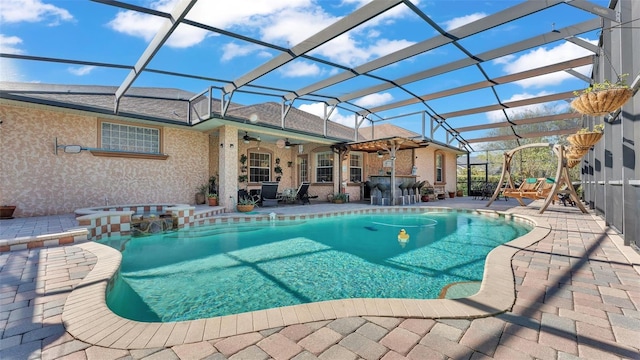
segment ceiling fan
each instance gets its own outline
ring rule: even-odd
[[[243,139],[244,143],[249,143],[251,141],[260,141],[260,137],[252,137],[247,134],[249,133],[245,131],[245,136],[244,134]]]
[[[285,148],[291,148],[289,147],[293,146],[302,145],[300,144],[296,144],[292,143],[287,139],[289,138],[286,138],[285,143]]]

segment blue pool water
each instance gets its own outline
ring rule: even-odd
[[[123,259],[118,277],[107,295],[107,303],[114,312],[124,317],[140,321],[173,321],[190,320],[317,301],[347,298],[437,298],[441,289],[448,284],[463,281],[481,281],[486,255],[495,247],[527,233],[531,229],[527,225],[463,212],[443,213],[428,212],[423,214],[373,215],[352,215],[304,221],[279,221],[250,225],[235,224],[208,226],[132,239],[108,239],[102,242],[122,251]],[[409,236],[408,242],[397,236],[402,228]]]

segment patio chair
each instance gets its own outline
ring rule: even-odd
[[[515,198],[528,198],[537,199],[539,189],[545,179],[527,178],[517,189],[507,188],[504,191],[502,195]]]
[[[264,207],[277,206],[278,202],[281,198],[278,194],[278,188],[279,182],[263,182],[261,186],[261,190],[260,194],[261,196],[260,201],[260,205]]]
[[[308,194],[308,190],[310,185],[310,182],[302,182],[299,187],[296,196],[297,199],[300,200],[302,205],[309,204],[310,204],[310,199],[312,198],[316,198],[319,196],[311,196]]]

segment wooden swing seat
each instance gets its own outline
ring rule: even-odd
[[[509,188],[504,189],[503,195],[508,197],[519,198],[526,198],[534,200],[541,199],[545,199],[549,194],[552,190],[554,182],[555,183],[554,179],[548,178],[527,178],[517,189]]]

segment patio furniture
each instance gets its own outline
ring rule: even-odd
[[[414,182],[412,187],[413,195],[413,203],[419,203],[420,201],[420,191],[421,185],[419,185],[423,182],[415,181],[417,182]]]
[[[398,187],[400,190],[400,198],[403,206],[404,205],[408,202],[407,200],[409,199],[405,196],[408,194],[407,189],[408,185],[409,187],[409,182],[408,180],[404,180],[403,182],[398,185]]]
[[[301,201],[301,205],[310,204],[310,200],[308,200],[312,198],[316,198],[319,196],[311,196],[308,194],[308,190],[310,185],[310,182],[302,182],[300,185],[296,194],[296,198]]]
[[[377,203],[378,196],[377,196],[376,192],[378,183],[377,182],[367,181],[365,183],[368,188],[369,188],[370,194],[370,205],[373,205]]]
[[[278,188],[279,182],[264,182],[261,184],[260,201],[260,205],[264,207],[277,206],[278,202],[281,198],[278,194]]]
[[[385,199],[388,204],[390,200],[390,198],[389,197],[385,197],[385,195],[389,192],[390,188],[389,184],[379,183],[378,182],[377,187],[381,194],[380,197],[380,205],[385,205]]]

